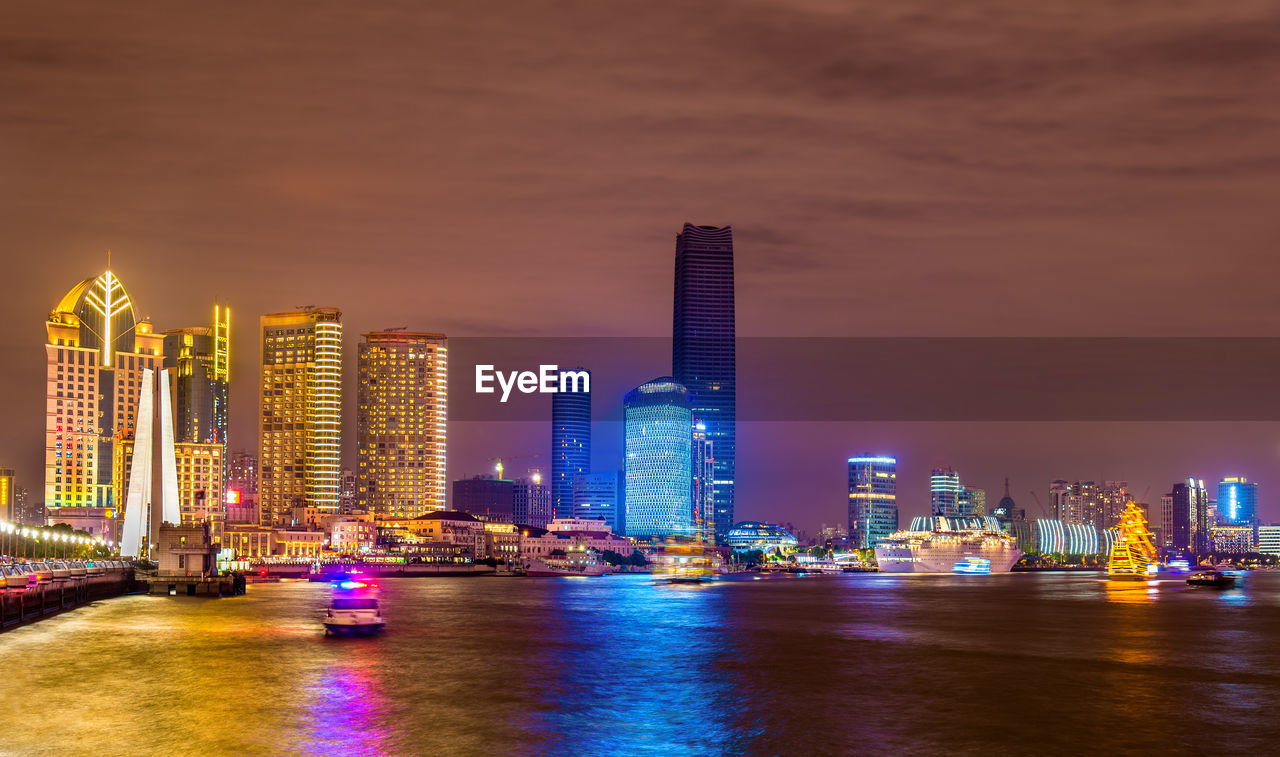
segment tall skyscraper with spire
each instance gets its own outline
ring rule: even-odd
[[[555,518],[573,518],[574,504],[574,484],[576,477],[591,473],[591,423],[592,413],[589,380],[590,373],[581,367],[573,370],[587,374],[588,386],[585,391],[556,392],[552,397],[551,480],[551,499]],[[577,389],[585,388],[578,384]]]
[[[721,541],[734,522],[736,455],[736,352],[733,242],[731,227],[697,226],[686,223],[676,240],[673,330],[673,379],[689,391],[693,415],[705,424],[707,438],[714,448],[714,519],[717,541]]]
[[[342,329],[340,309],[329,307],[310,307],[295,311],[261,316],[259,487],[259,506],[262,523],[271,524],[281,521],[297,506],[315,507],[323,514],[337,513],[340,482],[340,458],[342,395]]]
[[[143,385],[144,372],[161,367],[163,338],[154,332],[150,322],[136,318],[134,305],[120,279],[108,268],[103,274],[80,281],[53,307],[46,321],[45,504],[51,520],[56,522],[60,508],[101,508],[104,520],[111,520],[122,506],[113,487],[114,447],[118,440],[133,438],[138,420],[138,404]]]

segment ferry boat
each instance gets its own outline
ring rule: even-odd
[[[375,634],[383,630],[385,623],[380,613],[375,584],[345,578],[335,582],[333,596],[322,622],[328,634],[354,636]]]
[[[1230,573],[1225,573],[1218,570],[1207,570],[1193,573],[1185,580],[1187,584],[1193,586],[1202,586],[1216,588],[1230,588],[1234,586],[1236,582],[1236,576]]]
[[[895,532],[874,548],[880,573],[979,573],[979,566],[987,568],[984,573],[1009,573],[1022,556],[1014,537],[1001,531],[997,525],[985,518],[972,518],[966,519],[937,517],[932,530],[907,530]]]
[[[527,577],[591,576],[602,576],[609,573],[609,567],[590,558],[574,558],[570,555],[563,558],[552,557],[548,556],[543,558],[530,558],[525,565],[524,572]]]
[[[717,560],[719,553],[700,540],[687,540],[671,537],[652,556],[652,573],[656,582],[674,584],[702,584],[710,581],[717,572]]]

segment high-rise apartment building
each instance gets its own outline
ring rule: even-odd
[[[1258,484],[1240,476],[1224,477],[1217,485],[1217,520],[1224,525],[1257,525]]]
[[[615,534],[626,535],[625,514],[625,474],[622,470],[621,471],[595,472],[577,476],[574,481],[574,504],[572,517],[576,519],[603,519]]]
[[[174,431],[177,442],[222,444],[224,448],[227,442],[229,402],[230,309],[215,304],[212,327],[195,327],[166,330],[163,337],[164,366],[173,378]]]
[[[226,486],[227,490],[234,490],[239,492],[241,497],[256,496],[258,488],[258,461],[255,453],[244,450],[239,450],[232,453],[227,464],[227,479]]]
[[[573,484],[576,477],[591,472],[591,423],[592,415],[589,371],[578,367],[575,372],[586,376],[585,382],[573,387],[575,391],[558,392],[552,395],[551,478],[551,494],[556,518],[572,518],[573,500]]]
[[[626,526],[628,535],[640,539],[660,538],[670,535],[695,535],[693,496],[693,414],[687,389],[671,377],[661,377],[648,382],[627,393],[624,399],[625,475]],[[717,517],[721,515],[717,501]]]
[[[693,415],[705,424],[708,438],[714,446],[714,517],[717,540],[721,541],[734,522],[736,459],[736,364],[734,268],[732,227],[696,226],[686,223],[676,241],[673,334],[673,381],[687,389]]]
[[[286,521],[295,506],[315,507],[321,514],[337,513],[339,492],[342,395],[342,336],[341,311],[331,307],[310,307],[303,310],[264,315],[260,320],[261,332],[259,440],[259,510],[264,525]]]
[[[898,529],[899,517],[896,501],[896,458],[882,455],[864,455],[848,458],[848,526],[849,546],[861,549],[872,548]]]
[[[173,444],[179,513],[182,524],[201,523],[212,517],[225,518],[227,503],[225,502],[223,445],[216,443],[177,442]],[[135,440],[121,440],[115,449],[113,473],[116,490],[123,494],[128,492]]]
[[[51,311],[47,320],[45,432],[45,504],[53,521],[60,507],[93,507],[108,511],[123,504],[114,501],[111,477],[112,449],[117,437],[131,438],[135,427],[138,397],[143,371],[160,367],[162,338],[153,333],[150,322],[136,320],[133,304],[120,280],[109,269],[100,276],[84,280],[71,289]]]
[[[410,518],[445,509],[447,492],[446,469],[448,354],[445,334],[391,330],[364,334],[358,355],[356,507],[381,517]]]
[[[951,467],[933,468],[930,477],[931,512],[933,516],[960,517],[960,500],[963,489],[958,472]]]
[[[516,524],[545,528],[554,518],[554,512],[551,489],[544,481],[540,473],[535,472],[528,477],[515,480],[512,484],[512,521]]]

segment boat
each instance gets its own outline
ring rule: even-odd
[[[952,572],[957,574],[980,575],[988,575],[991,571],[991,562],[988,558],[973,557],[971,556],[957,562],[953,565]]]
[[[530,558],[524,567],[524,572],[527,577],[593,576],[602,576],[609,573],[609,566],[596,561],[587,551],[572,551],[564,557],[550,556],[539,558]]]
[[[994,518],[957,518],[935,517],[932,530],[904,530],[896,532],[881,541],[874,549],[880,573],[935,573],[978,572],[971,567],[970,558],[986,562],[987,573],[1009,573],[1022,556],[1014,537],[1001,531]],[[959,564],[964,564],[965,570],[956,571]]]
[[[671,536],[651,557],[653,575],[656,583],[695,585],[710,582],[717,571],[716,564],[719,553],[701,540],[689,540]]]
[[[376,594],[377,585],[344,578],[333,583],[334,591],[330,605],[322,621],[327,633],[346,636],[374,635],[384,629],[385,623],[380,613],[378,600]]]
[[[1236,582],[1236,577],[1230,573],[1226,573],[1216,570],[1206,570],[1193,573],[1185,580],[1188,585],[1218,588],[1230,588],[1234,586]]]

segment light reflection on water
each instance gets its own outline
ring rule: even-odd
[[[375,639],[326,639],[318,622],[328,587],[302,583],[251,586],[249,597],[223,600],[135,597],[115,599],[0,635],[0,665],[16,674],[0,690],[4,712],[24,712],[30,727],[7,732],[0,753],[81,752],[256,754],[521,754],[1048,753],[1078,750],[1083,732],[1094,751],[1184,751],[1206,742],[1218,753],[1267,752],[1280,737],[1275,721],[1257,709],[1280,699],[1280,574],[1255,574],[1230,591],[1189,590],[1175,582],[1120,588],[1085,573],[976,577],[859,575],[721,581],[706,587],[655,585],[641,575],[582,579],[411,579],[382,581],[387,633]]]

